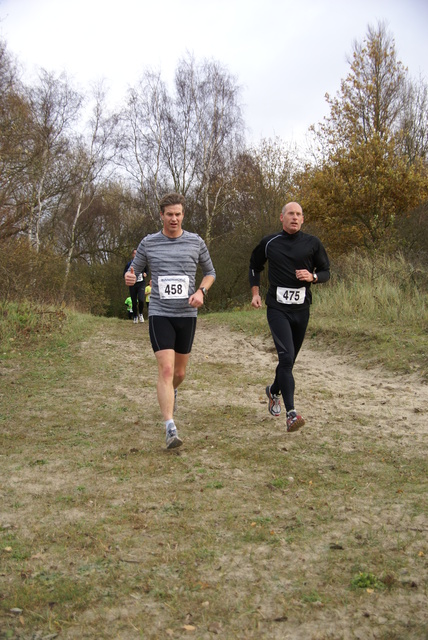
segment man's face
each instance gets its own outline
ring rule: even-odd
[[[283,213],[281,213],[280,219],[283,226],[283,230],[290,234],[293,234],[299,231],[303,223],[304,219],[302,209],[297,203],[289,203],[286,207]]]
[[[182,232],[182,223],[184,215],[183,208],[181,204],[177,204],[175,205],[169,205],[165,207],[164,212],[160,214],[164,226],[163,230],[165,235],[172,237],[178,237]]]

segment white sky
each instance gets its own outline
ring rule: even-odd
[[[346,59],[351,53],[354,40],[361,42],[366,34],[368,23],[376,27],[378,20],[385,21],[395,40],[398,57],[408,68],[414,79],[421,75],[428,81],[428,0],[95,0],[0,0],[0,36],[26,70],[25,80],[31,84],[40,66],[51,71],[66,71],[78,88],[88,92],[92,82],[105,79],[113,106],[123,102],[128,87],[134,85],[145,68],[160,70],[165,81],[171,82],[178,62],[189,51],[198,60],[209,58],[220,62],[236,77],[243,90],[244,117],[248,128],[248,140],[258,142],[261,137],[280,137],[287,142],[303,143],[308,126],[321,120],[328,112],[324,93],[336,94],[349,69]]]

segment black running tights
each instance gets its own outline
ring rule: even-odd
[[[132,309],[134,318],[138,318],[138,316],[143,314],[144,299],[145,293],[145,280],[136,282],[133,286],[129,287],[130,296],[132,300]]]
[[[281,392],[286,411],[294,409],[294,397],[295,383],[293,373],[293,366],[302,345],[307,327],[310,313],[308,307],[298,311],[284,311],[269,307],[267,308],[267,316],[268,322],[278,355],[278,364],[276,370],[275,380],[271,386],[271,393],[276,394]]]

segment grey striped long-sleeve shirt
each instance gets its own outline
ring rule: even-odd
[[[215,279],[216,273],[206,245],[202,238],[197,234],[183,230],[182,236],[175,238],[170,238],[164,235],[161,231],[144,237],[139,244],[136,255],[132,263],[134,271],[137,276],[148,264],[152,281],[152,289],[149,308],[149,316],[189,317],[197,316],[197,309],[189,305],[188,298],[195,292],[196,286],[195,282],[197,267],[201,267],[203,276],[212,275]]]

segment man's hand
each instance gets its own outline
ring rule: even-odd
[[[201,289],[199,289],[196,291],[190,296],[188,301],[190,306],[194,307],[195,308],[199,308],[203,306],[204,302],[204,295]]]
[[[136,282],[136,276],[134,272],[134,268],[132,266],[129,271],[125,273],[125,284],[128,286],[133,286]]]
[[[261,308],[262,304],[261,296],[259,294],[255,294],[252,299],[251,305],[255,308]]]
[[[302,270],[297,270],[295,271],[296,277],[298,280],[308,282],[312,282],[314,278],[313,277],[313,273],[305,269],[300,269]]]

